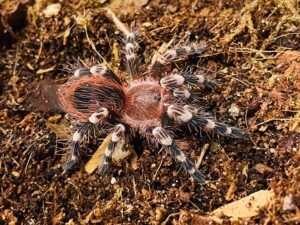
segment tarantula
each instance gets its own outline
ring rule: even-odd
[[[243,134],[243,130],[215,121],[206,113],[202,112],[200,107],[192,102],[191,95],[193,88],[198,85],[210,85],[213,81],[203,74],[172,73],[160,79],[163,67],[175,60],[181,60],[189,56],[202,54],[205,49],[202,45],[183,45],[168,50],[157,58],[156,62],[146,70],[141,69],[140,63],[137,53],[139,46],[137,39],[138,32],[132,31],[125,38],[125,47],[124,51],[127,65],[127,73],[133,77],[133,81],[129,84],[121,81],[119,77],[107,66],[103,64],[96,65],[89,68],[81,68],[77,69],[71,79],[60,87],[58,91],[58,98],[62,109],[82,124],[74,134],[70,143],[71,155],[69,159],[63,166],[63,170],[68,170],[77,162],[79,157],[80,145],[86,132],[92,128],[104,125],[110,127],[112,131],[112,137],[109,144],[104,153],[104,162],[97,171],[106,172],[112,160],[112,154],[118,142],[124,139],[128,140],[138,132],[150,142],[159,145],[168,150],[176,161],[180,162],[185,171],[197,181],[201,183],[205,182],[204,176],[179,148],[173,138],[179,128],[186,128],[192,134],[201,134],[202,131],[213,132],[229,137],[240,138]],[[142,77],[146,73],[150,74],[150,77]]]

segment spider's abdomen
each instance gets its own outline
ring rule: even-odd
[[[122,86],[114,82],[101,77],[82,77],[82,78],[70,81],[60,87],[58,91],[58,98],[60,105],[63,110],[82,122],[85,122],[91,115],[102,107],[104,107],[117,113],[121,111],[124,105],[125,99],[125,94],[123,90]]]
[[[129,89],[126,98],[126,105],[124,113],[124,118],[131,126],[136,127],[142,127],[147,124],[152,122],[159,121],[164,111],[164,107],[163,102],[165,96],[164,93],[164,89],[156,83],[149,83],[145,82],[134,86]]]

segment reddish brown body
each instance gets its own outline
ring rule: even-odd
[[[62,108],[73,117],[81,122],[86,122],[92,113],[96,112],[99,108],[104,107],[113,112],[127,124],[134,128],[139,128],[144,129],[150,125],[158,126],[161,120],[161,117],[166,107],[166,103],[172,99],[171,94],[165,89],[160,86],[158,82],[152,81],[135,81],[130,87],[125,87],[115,82],[99,76],[85,76],[78,79],[71,80],[61,87],[58,92],[58,98]]]

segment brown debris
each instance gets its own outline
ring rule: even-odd
[[[254,166],[254,167],[259,173],[264,174],[269,174],[274,172],[274,170],[268,166],[261,163],[259,163]]]

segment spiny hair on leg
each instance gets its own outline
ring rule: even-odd
[[[205,118],[204,116],[198,115],[194,115],[188,124],[189,127],[190,125],[190,129],[192,128],[197,131],[199,130],[203,130],[209,132],[215,132],[223,136],[226,136],[234,138],[239,138],[243,137],[244,133],[245,132],[241,129],[236,127],[232,127],[223,123],[217,122],[209,118]]]
[[[204,74],[200,74],[196,73],[194,74],[190,72],[183,72],[179,73],[172,73],[164,77],[160,80],[160,84],[162,87],[171,89],[180,87],[184,85],[184,84],[188,84],[194,88],[198,87],[202,87],[203,85],[212,88],[215,84],[215,82],[211,77]]]
[[[205,48],[204,44],[194,43],[190,43],[192,44],[180,44],[166,51],[159,56],[156,60],[152,66],[151,65],[150,73],[154,75],[157,73],[161,73],[163,66],[164,66],[172,62],[174,62],[178,60],[181,60],[190,56],[199,55],[203,53],[205,49]]]
[[[200,112],[194,108],[189,107],[188,105],[183,106],[174,105],[170,105],[167,109],[167,113],[169,117],[173,119],[179,123],[183,123],[188,125],[190,131],[195,131],[201,135],[202,130],[210,132],[216,132],[221,135],[235,138],[239,138],[243,136],[243,132],[241,129],[234,127],[229,126],[225,124],[219,122],[215,122],[213,119],[208,117],[204,114],[204,115]]]
[[[106,148],[104,152],[103,164],[98,168],[97,173],[102,173],[106,172],[110,165],[112,161],[112,155],[115,148],[116,148],[117,142],[111,141],[107,147]]]
[[[172,143],[168,148],[169,151],[175,160],[180,163],[186,172],[196,181],[201,184],[205,184],[205,176],[198,170],[194,167],[194,165],[177,146],[175,143]]]
[[[198,55],[203,53],[205,49],[205,46],[202,44],[195,43],[191,43],[189,44],[183,44],[176,46],[173,48],[166,51],[159,59],[162,64],[163,64],[169,61],[177,59],[183,57],[185,57],[193,55]]]
[[[79,77],[77,75],[76,72],[77,70],[83,68],[89,68],[95,65],[101,64],[102,63],[98,60],[92,57],[93,58],[77,58],[77,59],[73,57],[73,59],[75,63],[71,63],[69,62],[64,65],[63,69],[61,69],[61,70],[73,75],[69,77],[71,80],[75,78],[75,79]],[[86,72],[88,72],[87,70]],[[86,75],[88,75],[87,73]]]
[[[166,130],[165,130],[161,127],[155,127],[152,131],[153,136],[154,136],[159,143],[164,147],[162,148],[167,148],[173,157],[176,161],[181,163],[181,164],[185,170],[187,172],[198,182],[203,184],[205,181],[204,177],[201,172],[195,169],[193,164],[177,146],[174,142],[173,140]]]
[[[104,155],[103,164],[99,167],[97,172],[99,173],[103,173],[108,169],[110,164],[112,161],[112,155],[119,141],[124,137],[126,130],[125,126],[122,124],[117,124],[114,128],[112,133],[112,137],[110,142],[108,146],[106,148],[104,152]]]
[[[88,122],[86,122],[78,128],[76,132],[73,134],[72,139],[70,144],[71,154],[71,155],[69,159],[63,166],[63,170],[68,170],[77,162],[80,155],[81,150],[82,151],[80,147],[80,143],[81,143],[83,139],[85,134],[89,131],[90,128],[94,126],[92,123]]]

